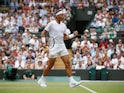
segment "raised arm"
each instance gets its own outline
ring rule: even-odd
[[[72,39],[73,38],[78,35],[78,31],[74,31],[73,33],[68,35],[66,34],[64,34],[64,40]]]

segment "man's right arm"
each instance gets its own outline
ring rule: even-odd
[[[46,43],[46,38],[45,38],[47,31],[45,30],[43,30],[41,34],[41,37],[42,43]]]

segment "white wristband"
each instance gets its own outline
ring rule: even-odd
[[[69,39],[71,39],[75,37],[75,35],[74,34],[70,34],[69,37]]]
[[[42,43],[46,43],[46,41],[45,37],[42,37],[41,39]]]

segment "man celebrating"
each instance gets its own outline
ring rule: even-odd
[[[38,80],[38,84],[42,87],[47,87],[45,80],[45,77],[54,65],[56,59],[58,55],[60,56],[65,65],[65,69],[68,77],[69,79],[69,85],[70,87],[74,87],[80,84],[82,82],[78,82],[73,79],[71,67],[71,63],[70,61],[68,52],[64,43],[64,40],[67,40],[72,38],[78,35],[78,32],[76,31],[73,32],[73,34],[67,35],[66,32],[67,28],[65,24],[62,21],[65,19],[66,15],[66,10],[62,9],[64,10],[59,10],[56,14],[56,19],[52,21],[49,23],[48,24],[42,32],[41,35],[43,44],[44,43],[46,43],[45,36],[47,32],[49,33],[49,37],[53,39],[54,40],[50,40],[49,57],[49,62],[47,68],[45,68],[40,79]],[[52,44],[52,48],[51,46]]]

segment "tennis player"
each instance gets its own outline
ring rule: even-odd
[[[70,87],[74,87],[80,84],[80,82],[75,81],[72,75],[71,64],[69,57],[69,54],[64,43],[64,40],[67,40],[72,38],[78,35],[78,32],[76,31],[75,30],[72,34],[68,35],[66,34],[66,30],[67,28],[65,24],[63,22],[64,18],[65,20],[66,14],[66,10],[63,9],[63,10],[58,11],[56,14],[56,19],[48,23],[48,24],[42,32],[41,34],[42,42],[45,43],[46,43],[45,36],[48,31],[51,40],[50,41],[49,56],[49,62],[47,68],[45,68],[40,79],[38,80],[38,84],[42,87],[47,87],[45,80],[45,75],[46,77],[48,73],[54,65],[56,59],[58,55],[60,56],[65,65],[65,69],[68,77],[69,79],[69,85]]]

